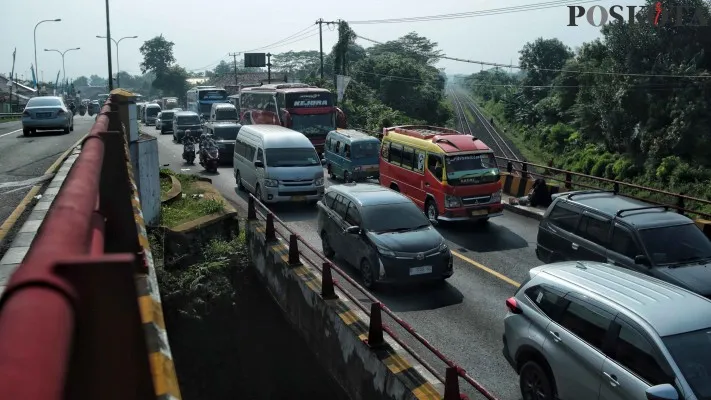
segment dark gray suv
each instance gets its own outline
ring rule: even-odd
[[[323,200],[318,202],[319,209],[318,226],[324,253],[328,258],[338,254],[350,264],[359,267],[365,287],[371,288],[377,283],[408,282],[430,280],[445,280],[453,275],[453,261],[451,252],[444,239],[420,210],[410,199],[399,193],[379,185],[360,183],[350,183],[341,185],[330,186],[326,191]]]
[[[546,263],[558,261],[583,260],[606,262],[659,278],[711,298],[711,242],[694,223],[691,219],[661,206],[657,206],[611,192],[597,191],[577,191],[555,195],[539,226],[536,252],[539,259]]]

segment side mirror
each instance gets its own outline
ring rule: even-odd
[[[662,384],[660,385],[652,386],[645,391],[646,398],[649,400],[679,400],[679,395],[676,389],[672,385],[668,384]]]
[[[348,226],[344,231],[345,233],[352,234],[360,234],[361,232],[361,228],[358,226]]]
[[[322,158],[321,160],[321,164],[324,165],[326,165],[327,162],[325,158]]]
[[[634,259],[635,264],[640,265],[650,266],[651,264],[648,258],[644,255],[636,255]]]
[[[258,160],[254,162],[254,166],[257,168],[264,168],[264,164],[263,161],[259,160]]]
[[[429,219],[429,221],[433,226],[437,226],[439,224],[438,220],[434,219]]]

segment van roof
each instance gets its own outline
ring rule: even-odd
[[[240,130],[240,135],[251,134],[261,138],[265,148],[292,148],[307,147],[314,148],[312,143],[306,136],[301,133],[279,125],[261,124],[256,125],[244,125]]]
[[[351,129],[338,129],[329,132],[329,136],[331,134],[342,136],[346,139],[353,141],[374,141],[379,142],[378,139],[363,132]]]
[[[695,293],[644,274],[603,263],[574,261],[549,264],[530,269],[531,275],[544,275],[545,279],[569,290],[581,293],[618,309],[623,309],[631,316],[646,321],[662,337],[711,327],[711,301]]]
[[[159,104],[155,103],[149,103],[144,106],[147,108],[154,108],[156,107],[161,108]]]
[[[178,116],[198,116],[198,114],[192,111],[179,111],[175,113]]]
[[[213,103],[213,106],[216,108],[237,108],[231,103]]]
[[[639,200],[610,192],[593,190],[587,191],[582,191],[575,191],[557,194],[556,197],[562,197],[568,202],[581,205],[598,211],[606,215],[610,218],[616,218],[622,220],[635,227],[640,229],[667,226],[690,224],[694,222],[687,217],[678,213],[669,210],[663,206],[659,206]],[[618,215],[622,210],[624,212]]]

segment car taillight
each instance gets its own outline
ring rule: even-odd
[[[505,302],[508,309],[511,313],[516,314],[521,314],[522,312],[521,308],[519,307],[515,298],[514,297],[510,297]]]
[[[24,111],[23,114],[23,116],[30,116],[30,115],[29,111]]]

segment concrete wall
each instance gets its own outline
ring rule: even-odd
[[[146,224],[151,226],[159,224],[161,202],[160,177],[159,159],[157,139],[149,135],[141,135],[137,143],[137,149],[138,155],[137,160],[138,168],[136,172],[137,183],[139,190],[140,199]]]
[[[387,345],[376,350],[370,348],[364,341],[368,335],[368,317],[341,293],[338,300],[324,300],[321,296],[320,273],[311,265],[292,267],[288,265],[288,246],[281,243],[266,243],[263,221],[246,221],[245,231],[252,262],[270,292],[289,320],[303,337],[320,362],[353,400],[404,399],[440,399],[444,387],[391,340],[386,338]]]

